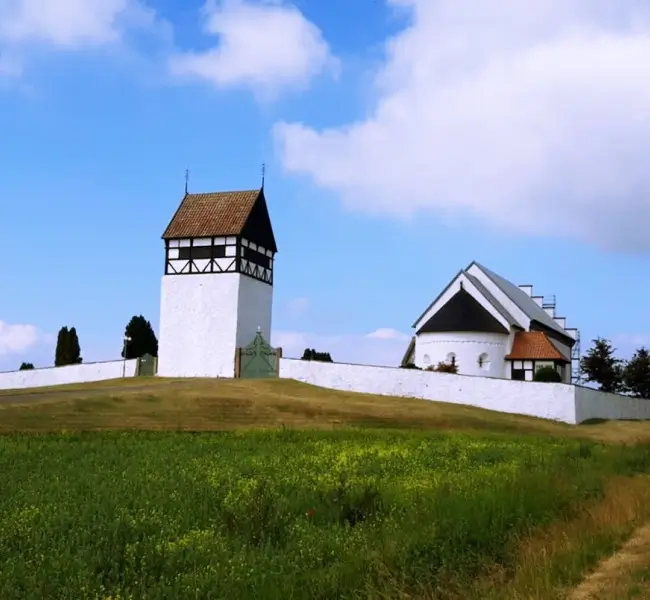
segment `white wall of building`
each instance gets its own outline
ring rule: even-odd
[[[236,347],[248,345],[252,341],[259,325],[266,339],[270,339],[273,287],[268,284],[238,273],[165,275],[162,279],[159,339],[158,375],[165,377],[234,377]]]
[[[574,388],[565,384],[526,382],[492,378],[473,377],[407,369],[318,362],[281,358],[279,377],[293,379],[318,386],[340,390],[384,395],[412,397],[474,406],[486,409],[510,413],[527,415],[571,423],[575,422]]]
[[[0,373],[0,389],[14,389],[33,388],[66,384],[92,382],[119,378],[124,377],[133,377],[136,373],[137,359],[115,361],[91,363],[48,368]]]
[[[650,399],[634,398],[600,391],[576,385],[575,390],[576,418],[578,423],[593,419],[620,420],[643,420],[650,419]]]
[[[240,274],[236,273],[168,275],[162,276],[158,364],[158,375],[164,377],[233,377],[237,332],[239,301]]]
[[[422,369],[430,365],[435,365],[442,361],[450,362],[450,354],[454,354],[460,375],[467,375],[504,378],[506,361],[504,359],[509,350],[509,335],[496,333],[462,332],[437,332],[419,334],[416,339],[415,358],[415,364]],[[482,355],[488,359],[479,367],[479,359]]]

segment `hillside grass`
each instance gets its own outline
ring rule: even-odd
[[[139,377],[88,384],[77,384],[45,388],[0,391],[0,433],[29,432],[120,430],[165,430],[208,431],[290,427],[297,428],[378,427],[454,431],[480,431],[539,434],[623,443],[650,442],[650,422],[613,421],[576,426],[532,417],[502,413],[451,403],[335,391],[288,380],[171,379]]]
[[[408,598],[449,600],[556,599],[566,597],[586,573],[650,516],[650,424],[629,422],[575,426],[444,403],[337,392],[289,381],[173,380],[138,378],[88,385],[0,393],[0,599],[29,598],[235,598],[248,599]]]

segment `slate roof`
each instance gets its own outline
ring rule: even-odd
[[[252,190],[206,193],[186,194],[175,214],[162,236],[163,239],[182,238],[192,238],[240,235],[262,190]]]
[[[514,337],[512,349],[510,353],[504,358],[512,360],[561,360],[567,362],[571,361],[561,353],[544,332],[530,331],[528,332],[516,332]]]
[[[572,339],[565,329],[561,326],[525,292],[515,285],[477,262],[473,262],[466,270],[474,264],[480,268],[499,288],[529,319],[536,321],[549,328],[561,334],[568,339]]]

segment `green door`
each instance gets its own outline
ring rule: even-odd
[[[155,375],[156,371],[156,363],[157,359],[150,354],[146,354],[138,359],[138,368],[137,372],[138,376],[151,376]]]
[[[278,360],[276,350],[267,343],[259,331],[252,342],[247,346],[241,349],[240,362],[240,378],[255,378],[274,377],[278,375]]]

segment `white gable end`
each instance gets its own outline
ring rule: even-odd
[[[506,295],[503,292],[480,268],[477,264],[472,264],[467,271],[470,274],[477,278],[487,289],[508,311],[517,322],[519,326],[526,330],[530,329],[530,318]]]
[[[464,272],[460,272],[442,293],[417,321],[414,325],[416,332],[432,317],[460,291],[461,287],[466,291],[492,316],[507,330],[511,329],[510,323],[504,317],[484,296]]]

